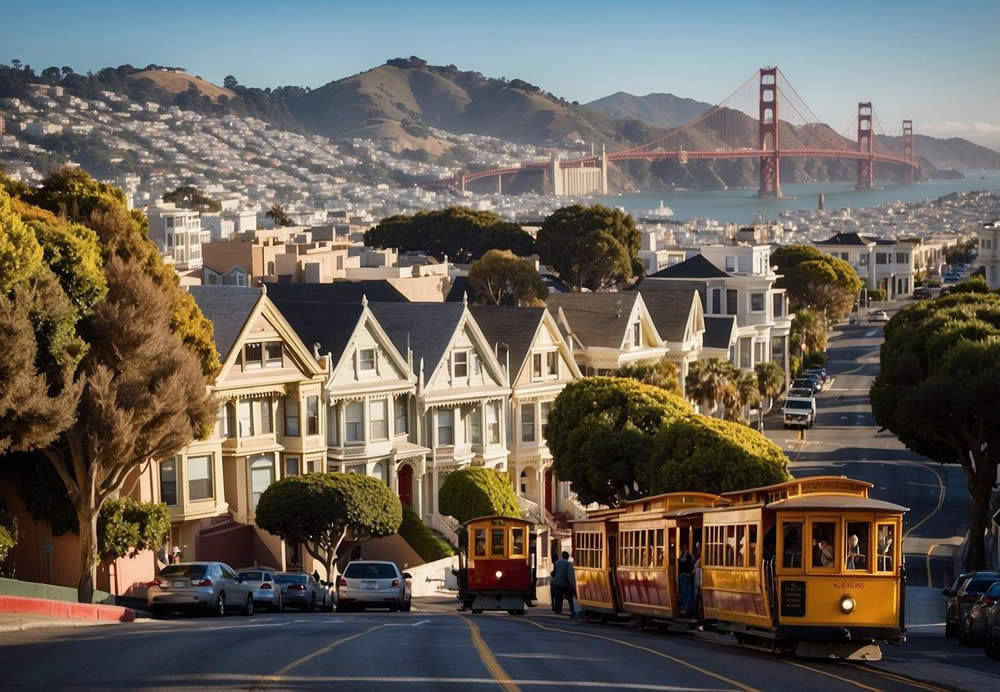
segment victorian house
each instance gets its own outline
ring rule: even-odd
[[[698,292],[688,286],[652,281],[641,283],[639,290],[646,307],[662,340],[662,345],[667,348],[666,359],[676,364],[682,393],[685,387],[685,380],[691,363],[702,358],[706,328],[704,311]]]

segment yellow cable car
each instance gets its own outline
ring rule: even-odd
[[[459,528],[459,599],[474,615],[486,610],[506,610],[511,614],[524,615],[526,605],[533,606],[536,599],[536,556],[532,522],[520,518],[496,516],[489,516],[468,520]]]

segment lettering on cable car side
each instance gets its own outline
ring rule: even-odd
[[[838,589],[861,590],[865,589],[865,583],[858,581],[853,581],[849,582],[832,582],[833,588]]]
[[[806,581],[783,581],[781,584],[781,599],[780,603],[782,616],[793,617],[805,617],[806,589]]]

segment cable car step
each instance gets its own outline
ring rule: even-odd
[[[471,610],[475,611],[494,610],[506,611],[513,610],[522,610],[525,606],[525,601],[523,597],[515,596],[498,596],[480,595],[476,596],[471,606]]]

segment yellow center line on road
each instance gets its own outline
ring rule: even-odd
[[[514,622],[525,622],[545,631],[557,632],[607,641],[638,650],[663,658],[730,685],[745,692],[761,692],[756,689],[735,680],[657,650],[623,640],[587,632],[577,631],[562,628],[550,627],[524,619],[515,619]]]
[[[380,624],[349,636],[338,639],[325,646],[299,658],[293,661],[272,674],[260,676],[254,688],[258,687],[263,683],[274,683],[281,682],[282,676],[294,669],[313,659],[323,655],[344,644],[368,634],[376,630],[384,628],[385,624]]]
[[[897,682],[899,682],[918,689],[928,690],[930,692],[947,692],[947,688],[942,688],[907,678],[901,675],[895,674],[884,670],[873,668],[864,664],[854,664],[854,667],[883,678]]]
[[[780,659],[789,665],[823,675],[871,692],[883,692],[878,688],[872,687],[848,678],[837,675],[833,673],[809,666],[804,664],[798,663],[785,659]]]
[[[482,636],[478,626],[473,620],[464,616],[459,616],[467,625],[470,631],[471,640],[479,655],[482,662],[493,679],[497,681],[506,692],[519,692],[520,688],[512,682],[510,677],[505,670],[499,663]]]

